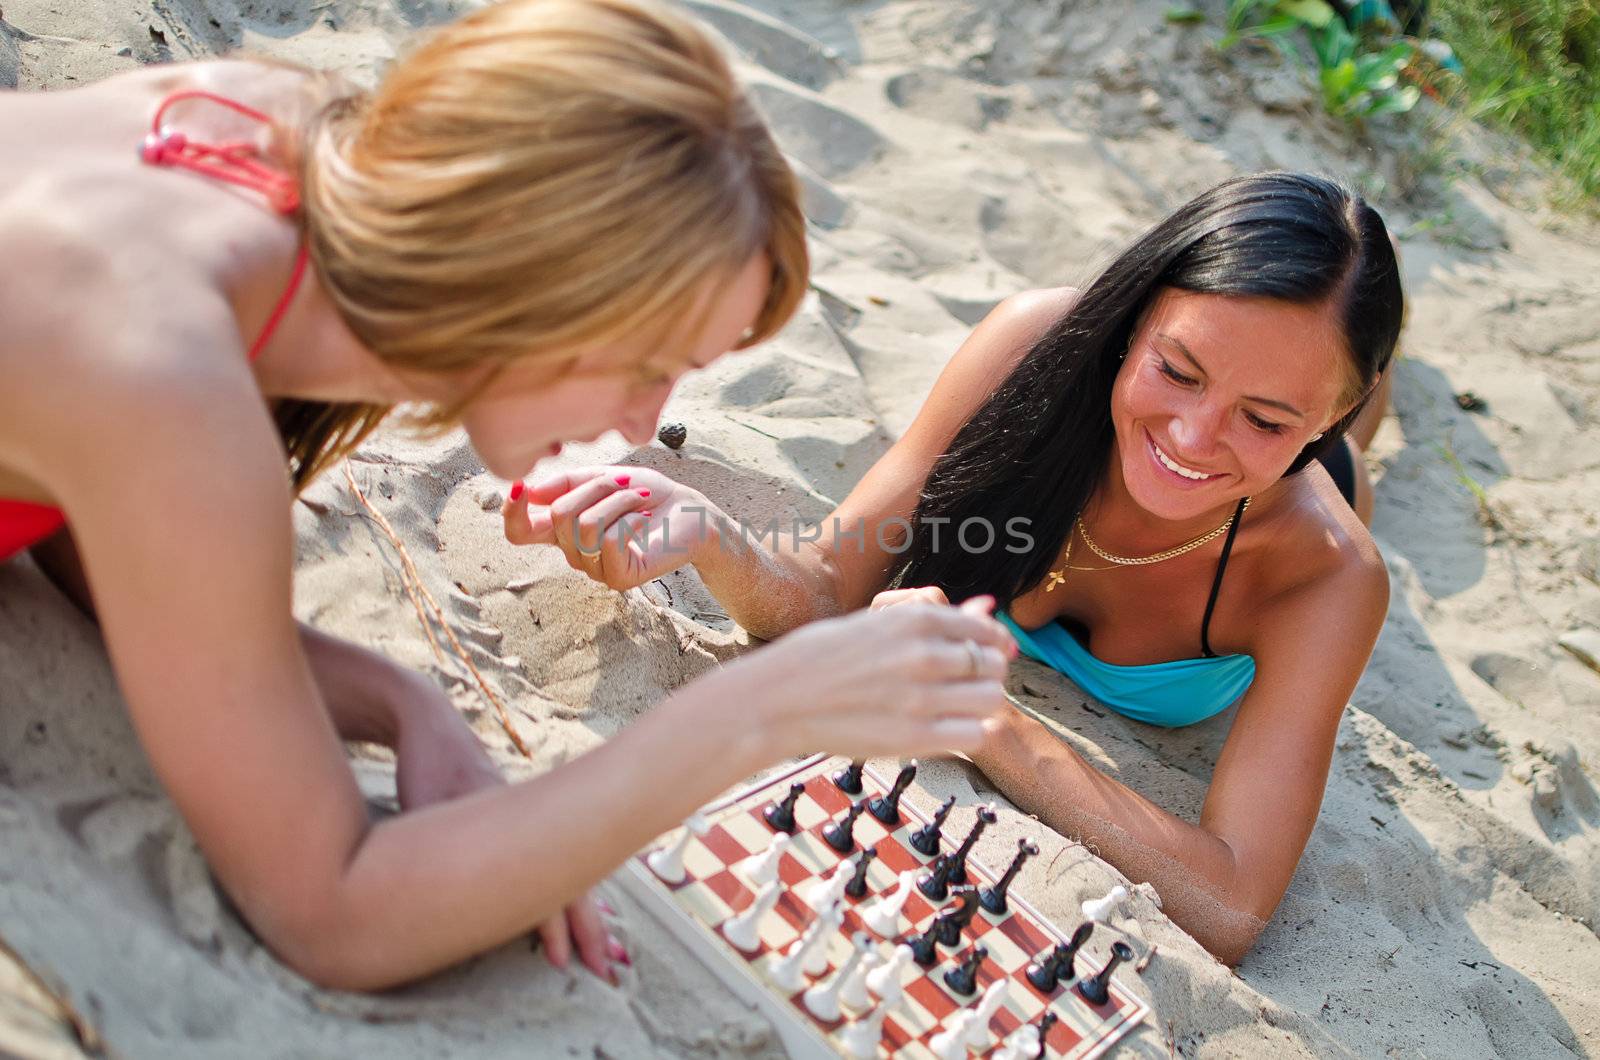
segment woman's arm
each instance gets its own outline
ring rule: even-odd
[[[1035,814],[1053,829],[1084,842],[1135,882],[1150,882],[1162,896],[1164,912],[1229,966],[1242,959],[1280,902],[1317,818],[1342,712],[1369,657],[1387,608],[1388,582],[1374,550],[1332,577],[1296,592],[1259,612],[1255,680],[1241,703],[1214,772],[1198,824],[1180,819],[1092,767],[1039,722],[1012,708],[995,737],[972,759],[1022,811]]]

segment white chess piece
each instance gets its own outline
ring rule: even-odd
[[[857,932],[853,940],[854,950],[834,975],[815,984],[806,991],[802,1000],[809,1011],[819,1019],[829,1022],[839,1019],[842,1014],[841,998],[845,982],[855,977],[855,971],[867,954],[865,933]]]
[[[866,988],[882,1000],[885,1005],[891,1006],[899,1001],[903,995],[902,970],[915,958],[909,946],[902,945],[895,948],[889,960],[866,976]]]
[[[762,887],[778,879],[781,859],[792,842],[792,837],[784,833],[776,833],[766,851],[746,858],[741,864],[748,879],[758,887]]]
[[[956,1012],[946,1020],[941,1031],[928,1040],[928,1047],[939,1060],[966,1060],[969,1054],[968,1040],[977,1015],[973,1009],[967,1008]]]
[[[1030,1023],[1021,1026],[1006,1038],[1000,1050],[993,1054],[993,1060],[1035,1060],[1039,1052],[1041,1042],[1037,1026]]]
[[[802,966],[803,971],[810,976],[821,975],[829,967],[828,947],[825,939],[822,943],[812,946],[806,950]],[[837,931],[842,923],[844,915],[843,902],[831,906],[820,914],[818,920],[811,925],[811,929],[825,936]]]
[[[845,890],[853,871],[853,866],[848,860],[839,863],[828,877],[814,881],[802,897],[806,905],[819,914],[838,903],[845,897]]]
[[[881,937],[891,939],[898,935],[900,930],[901,912],[915,884],[917,870],[911,869],[899,874],[897,888],[884,894],[860,915],[868,928]]]
[[[1087,900],[1082,903],[1082,912],[1086,919],[1099,922],[1108,922],[1109,918],[1129,893],[1124,885],[1115,885],[1103,898]]]
[[[652,851],[646,858],[647,865],[661,880],[674,885],[683,882],[686,877],[684,862],[685,851],[692,836],[704,836],[711,827],[704,817],[697,813],[686,819],[683,833],[669,846]]]
[[[873,1003],[866,987],[866,979],[869,973],[882,964],[882,959],[872,948],[870,937],[865,932],[857,932],[852,941],[862,957],[841,984],[840,999],[845,1006],[859,1010],[868,1009]]]
[[[726,939],[743,953],[751,953],[760,948],[760,923],[775,907],[782,893],[782,883],[775,880],[762,888],[751,906],[722,923],[721,930]]]
[[[869,1013],[846,1025],[840,1033],[840,1043],[846,1055],[853,1060],[876,1060],[883,1031],[883,1024],[890,1004],[884,1001]]]
[[[988,1030],[989,1023],[1003,1002],[1007,984],[1004,978],[990,984],[979,1002],[973,1009],[974,1019],[969,1028],[966,1044],[972,1049],[981,1053],[989,1044],[990,1034]]]
[[[800,938],[793,943],[783,955],[772,960],[767,969],[769,978],[784,991],[790,993],[797,991],[806,984],[806,975],[815,973],[808,970],[818,965],[813,955],[828,935],[837,928],[842,919],[842,911],[835,908],[814,921]],[[821,969],[826,968],[826,955],[824,951],[821,955]]]

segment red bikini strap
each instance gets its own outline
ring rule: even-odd
[[[266,197],[276,211],[286,215],[295,213],[300,208],[300,197],[293,178],[259,161],[262,152],[251,142],[237,141],[216,145],[189,140],[183,133],[164,129],[163,119],[174,104],[188,100],[203,100],[211,102],[268,125],[273,121],[267,114],[228,98],[201,90],[187,90],[174,93],[164,99],[153,118],[151,130],[138,149],[142,160],[153,165],[175,165],[256,191]]]
[[[302,244],[297,254],[290,280],[267,322],[248,352],[248,360],[252,362],[258,358],[286,314],[299,287],[307,267],[308,255],[306,247]]]

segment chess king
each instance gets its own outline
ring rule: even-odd
[[[818,541],[751,541],[708,497],[652,470],[628,469],[659,511],[709,511],[710,518],[673,525],[674,552],[650,544],[580,570],[622,590],[689,562],[741,627],[770,640],[824,615],[991,595],[1023,650],[1126,717],[1155,726],[1195,725],[1235,708],[1200,819],[1183,819],[1094,768],[1032,716],[1011,708],[972,759],[1016,805],[1066,836],[1093,836],[1100,854],[1134,880],[1154,884],[1169,915],[1225,962],[1238,961],[1278,906],[1316,819],[1341,712],[1365,666],[1387,609],[1388,575],[1363,521],[1371,502],[1360,453],[1383,415],[1386,371],[1400,332],[1403,296],[1395,253],[1382,218],[1356,194],[1313,174],[1267,173],[1233,178],[1203,193],[1138,238],[1081,291],[1063,288],[1019,294],[999,304],[953,355],[913,423],[828,519]],[[608,470],[539,485],[539,503],[605,528],[612,524]],[[505,516],[512,541],[535,539],[519,531],[526,518],[513,505]],[[1008,530],[1021,522],[1029,543],[1019,546]]]

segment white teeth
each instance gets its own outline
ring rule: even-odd
[[[1176,463],[1161,450],[1159,446],[1151,443],[1158,458],[1165,467],[1186,478],[1198,481],[1208,479],[1215,476],[1194,471]]]

